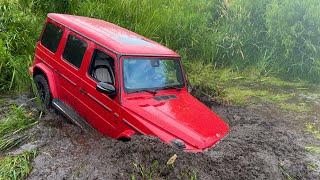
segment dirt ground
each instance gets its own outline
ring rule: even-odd
[[[34,133],[34,138],[29,144],[25,144],[22,148],[34,147],[38,148],[38,154],[32,163],[33,169],[28,179],[135,179],[142,179],[140,168],[144,168],[142,172],[157,179],[189,179],[193,177],[200,179],[319,179],[320,156],[306,151],[305,147],[311,144],[320,146],[320,142],[304,130],[306,121],[318,121],[317,111],[310,113],[296,113],[282,110],[271,104],[264,103],[243,107],[222,106],[209,102],[203,97],[201,100],[221,116],[230,125],[230,133],[225,139],[214,147],[203,153],[193,154],[176,150],[154,138],[141,136],[136,136],[129,142],[118,141],[105,137],[88,135],[74,125],[67,122],[64,117],[54,112],[47,113],[38,124],[27,133]],[[167,160],[176,153],[177,157],[173,167],[166,165]],[[25,103],[28,98],[24,97],[11,100],[18,104]],[[26,106],[32,107],[33,103],[29,101]],[[310,168],[312,164],[316,164],[318,168]]]

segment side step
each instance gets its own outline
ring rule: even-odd
[[[97,134],[97,131],[90,125],[79,115],[74,111],[75,110],[61,101],[62,100],[57,99],[53,99],[52,102],[53,107],[63,114],[64,115],[75,124],[81,128],[81,130],[82,130],[89,133],[93,135],[93,134]]]

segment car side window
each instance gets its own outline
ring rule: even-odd
[[[51,23],[47,23],[43,32],[41,39],[41,44],[52,52],[54,53],[56,52],[63,34],[63,30],[59,27]]]
[[[87,43],[81,40],[75,36],[73,35],[69,35],[67,40],[66,45],[64,49],[63,55],[62,55],[64,59],[73,65],[78,68],[80,68],[87,46]]]
[[[88,72],[90,76],[94,79],[99,82],[104,82],[109,83],[115,85],[114,68],[114,61],[112,57],[101,51],[96,49],[93,54],[93,55],[90,67]]]

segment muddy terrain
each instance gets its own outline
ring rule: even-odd
[[[27,132],[35,135],[32,140],[17,150],[37,148],[38,155],[32,162],[33,169],[28,179],[138,179],[151,177],[155,179],[189,179],[193,178],[202,179],[319,179],[319,168],[311,168],[310,165],[320,167],[320,156],[307,152],[304,148],[310,144],[319,146],[320,142],[311,135],[305,131],[306,120],[318,121],[318,113],[296,113],[282,110],[271,104],[263,103],[249,106],[244,108],[218,105],[203,99],[200,99],[221,116],[230,125],[230,133],[225,139],[214,147],[203,153],[196,154],[180,152],[154,138],[141,136],[135,136],[130,142],[124,142],[97,135],[90,135],[81,131],[78,127],[70,123],[62,116],[53,111],[45,114],[36,126]],[[10,101],[20,104],[26,103],[29,108],[34,108],[34,101],[27,102],[27,97],[19,97]],[[177,158],[173,165],[166,165],[167,160],[175,154]]]

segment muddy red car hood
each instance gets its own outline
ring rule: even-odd
[[[140,118],[137,118],[138,123],[140,123],[151,132],[151,134],[158,137],[165,142],[170,143],[175,139],[181,139],[186,145],[185,150],[196,151],[201,151],[212,146],[224,137],[228,132],[228,125],[212,111],[188,93],[181,91],[174,94],[164,94],[146,97],[127,99],[124,105],[126,108]]]

